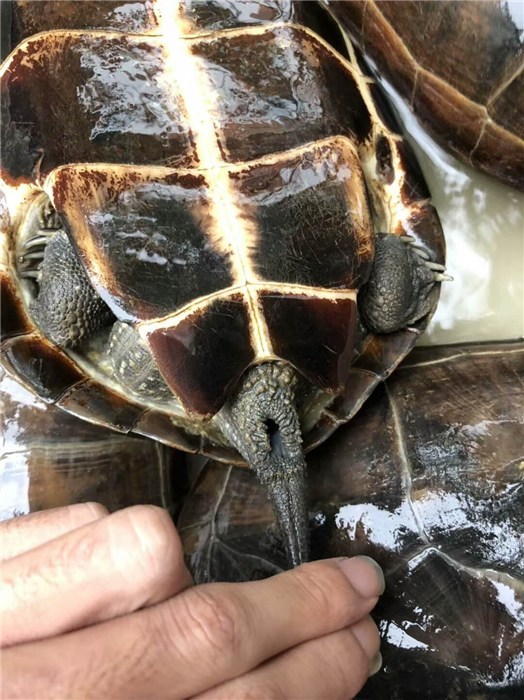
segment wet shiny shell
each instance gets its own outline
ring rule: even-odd
[[[459,2],[449,0],[340,2],[328,0],[330,10],[372,62],[381,76],[386,79],[402,94],[421,123],[443,147],[469,164],[486,172],[524,191],[524,55],[522,3],[509,3],[505,0],[474,0]]]
[[[524,343],[512,344],[418,348],[374,394],[351,423],[341,429],[322,449],[309,455],[309,504],[313,558],[364,554],[374,557],[386,571],[386,591],[375,613],[382,635],[383,670],[368,683],[361,697],[406,699],[433,698],[517,698],[524,687],[524,391]],[[250,579],[270,575],[286,568],[286,559],[267,497],[250,472],[211,462],[204,468],[184,505],[178,525],[193,572],[199,581]]]
[[[4,67],[2,175],[5,187],[2,263],[2,355],[5,365],[41,397],[82,418],[125,432],[134,431],[187,451],[243,462],[231,448],[215,445],[199,426],[220,408],[249,364],[278,357],[292,363],[327,399],[304,437],[307,450],[316,445],[354,414],[373,389],[410,350],[429,320],[429,314],[413,327],[381,337],[362,331],[358,323],[355,298],[372,265],[375,230],[413,236],[438,264],[444,262],[444,239],[426,185],[406,143],[399,135],[375,83],[361,74],[355,56],[343,58],[307,25],[329,38],[333,29],[313,3],[268,2],[251,4],[181,2],[182,21],[169,21],[175,4],[156,0],[152,2],[18,2],[13,5],[11,34],[14,48]],[[49,342],[30,319],[17,275],[13,240],[26,207],[45,191],[59,214],[94,285],[118,318],[136,325],[183,408],[194,418],[189,428],[167,409],[142,403]],[[212,122],[202,124],[190,94],[211,99]],[[229,220],[219,207],[225,196],[236,215]],[[190,73],[176,67],[191,55]],[[277,237],[270,233],[285,221]],[[436,306],[438,283],[431,299]]]
[[[0,471],[2,483],[2,502],[0,512],[0,520],[51,508],[92,501],[102,503],[111,511],[137,504],[145,503],[161,506],[174,513],[173,494],[175,490],[173,479],[179,479],[181,455],[159,443],[137,436],[121,435],[112,430],[87,423],[38,398],[0,367],[0,399],[3,408],[2,425],[3,440],[0,458]]]

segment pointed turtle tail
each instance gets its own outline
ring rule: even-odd
[[[292,368],[282,363],[268,362],[252,367],[244,376],[237,394],[228,405],[223,408],[218,417],[221,429],[246,460],[267,489],[277,521],[283,536],[290,565],[295,567],[309,559],[309,529],[307,505],[307,489],[306,466],[302,448],[302,437],[295,402],[296,375]]]

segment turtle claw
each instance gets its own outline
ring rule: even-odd
[[[34,236],[23,243],[23,246],[25,250],[38,247],[44,247],[47,243],[49,234],[44,235],[40,235]],[[40,231],[39,233],[41,234],[44,232]]]
[[[431,261],[426,262],[426,266],[430,269],[434,271],[440,272],[444,272],[445,270],[445,266]]]
[[[450,281],[454,281],[453,277],[447,274],[440,273],[436,273],[435,276],[435,281],[437,282]]]
[[[26,269],[28,270],[24,270],[19,273],[22,278],[31,278],[37,280],[35,281],[40,281],[41,275],[41,274],[40,270],[36,270]]]
[[[19,262],[23,263],[26,260],[32,260],[43,259],[43,251],[42,251],[37,252],[25,253],[19,257]]]
[[[400,239],[404,242],[409,245],[412,252],[422,259],[424,266],[434,273],[434,282],[453,281],[453,277],[445,273],[445,266],[439,263],[432,261],[428,252],[420,246],[414,236],[408,234],[400,236]]]
[[[424,261],[428,262],[430,261],[430,257],[428,253],[426,251],[412,243],[411,244],[413,252],[423,259]]]
[[[49,228],[40,228],[36,234],[21,243],[21,250],[17,260],[19,273],[23,278],[32,278],[39,282],[40,280],[40,268],[44,258],[46,247],[49,242],[59,229]]]

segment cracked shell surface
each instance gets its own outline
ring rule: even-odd
[[[418,348],[374,394],[352,422],[339,430],[323,449],[309,457],[309,505],[313,558],[366,554],[378,560],[386,574],[386,591],[375,611],[382,636],[383,669],[365,685],[361,698],[516,698],[524,686],[524,455],[521,448],[524,444],[524,344],[504,344]],[[249,472],[209,462],[201,472],[181,513],[179,527],[197,580],[239,580],[268,576],[285,568],[285,557],[265,494]]]

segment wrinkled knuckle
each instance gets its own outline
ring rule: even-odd
[[[200,647],[208,650],[210,654],[215,655],[234,654],[241,645],[245,626],[245,616],[240,605],[227,596],[203,587],[195,587],[185,599],[185,627],[197,641]]]

